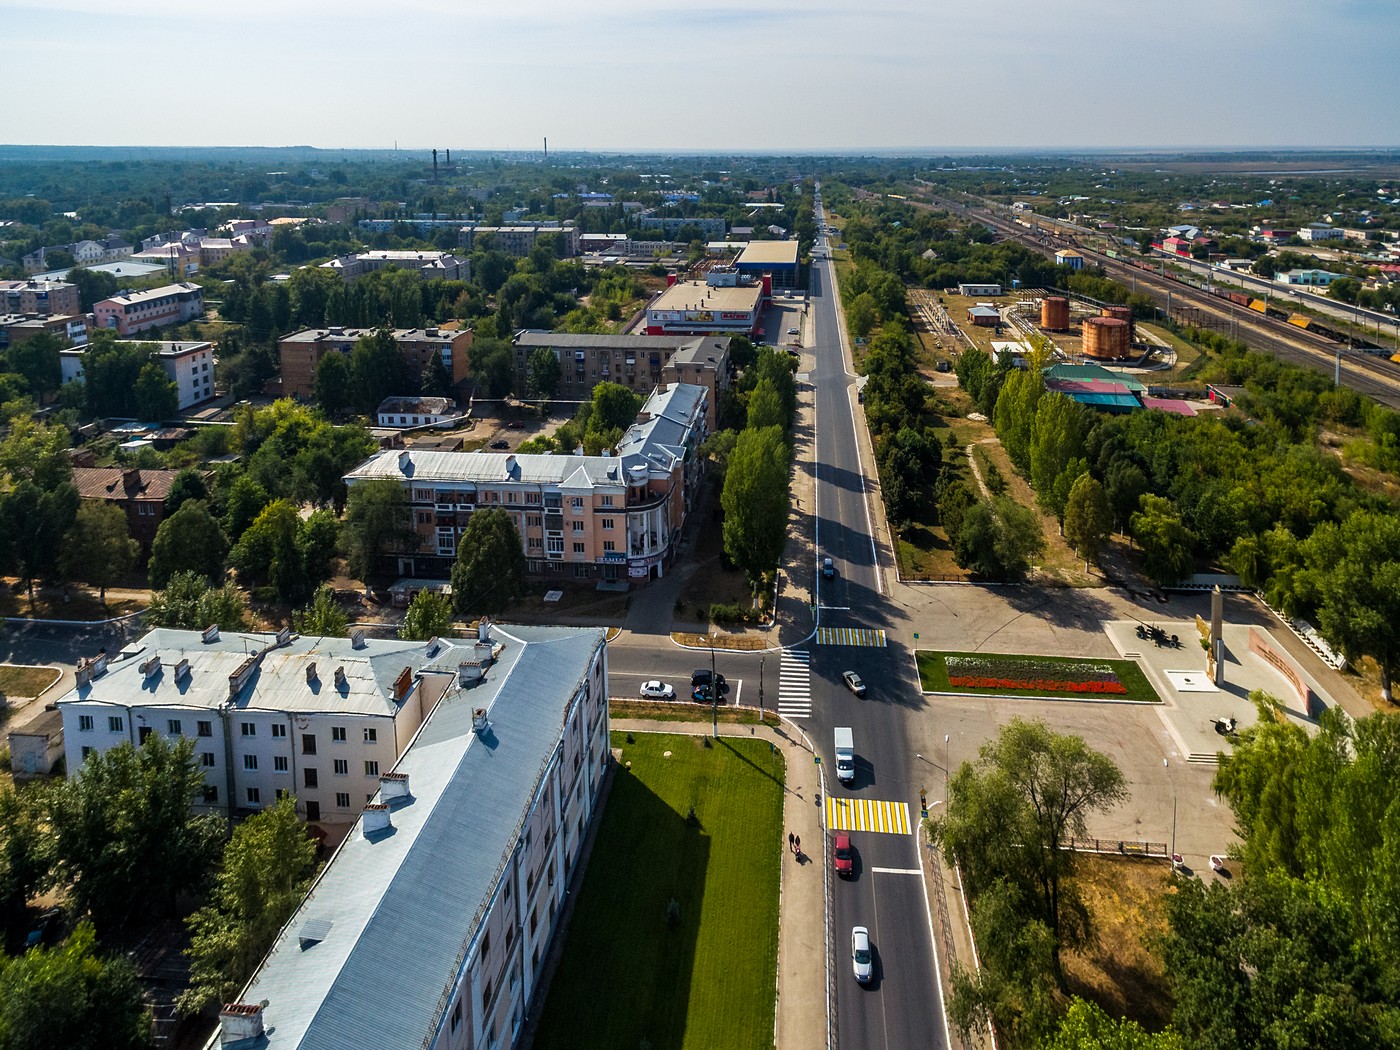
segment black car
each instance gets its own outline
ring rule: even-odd
[[[727,686],[722,684],[720,688],[720,695],[717,701],[713,696],[711,687],[708,683],[692,689],[691,698],[694,702],[706,704],[719,703],[724,703],[724,693],[727,692]]]
[[[691,686],[693,690],[710,685],[712,673],[709,669],[698,669],[692,672]],[[713,674],[721,696],[728,691],[726,679],[722,674]]]
[[[492,442],[490,446],[493,449],[504,450],[509,448],[509,442],[503,439]]]

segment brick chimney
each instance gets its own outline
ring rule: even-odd
[[[264,1037],[263,1008],[261,1004],[224,1004],[220,1013],[220,1045],[227,1050],[240,1050],[240,1048],[257,1046]]]

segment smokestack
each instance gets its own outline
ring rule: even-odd
[[[547,135],[543,140],[544,151],[544,155],[543,159],[547,162],[548,156]]]
[[[452,165],[450,153],[450,147],[446,151],[446,166],[450,169]]]
[[[433,172],[434,182],[436,182],[438,177],[438,151],[435,147],[432,151],[433,157]]]

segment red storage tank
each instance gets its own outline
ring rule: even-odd
[[[1047,297],[1042,300],[1041,309],[1041,328],[1053,331],[1067,331],[1070,326],[1070,311],[1068,298],[1062,297]]]
[[[1102,316],[1123,320],[1128,326],[1128,334],[1129,346],[1133,342],[1135,334],[1132,308],[1124,305],[1112,305],[1102,308]]]
[[[1130,356],[1129,323],[1120,318],[1099,316],[1086,319],[1082,325],[1083,353],[1089,358],[1118,360]]]

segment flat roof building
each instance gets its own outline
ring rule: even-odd
[[[281,395],[307,400],[314,396],[316,370],[321,360],[329,353],[349,354],[360,338],[375,334],[372,328],[333,327],[318,329],[308,329],[285,336],[278,343],[281,371]],[[471,329],[429,327],[422,329],[391,329],[393,337],[414,375],[421,375],[436,354],[455,388],[469,376],[468,352],[472,342]]]
[[[752,335],[757,333],[766,289],[756,284],[735,284],[727,286],[715,283],[676,282],[659,294],[646,308],[646,335],[718,333]]]
[[[458,417],[459,413],[455,402],[448,398],[436,397],[388,397],[376,409],[376,419],[378,426],[385,428],[408,428],[434,424]]]
[[[338,273],[349,284],[365,274],[388,268],[396,268],[415,273],[422,279],[471,280],[471,261],[446,252],[433,250],[379,250],[344,256],[319,265]]]
[[[81,346],[87,342],[88,328],[86,315],[59,315],[0,313],[0,351],[22,342],[41,332],[47,332],[62,340],[67,347]]]
[[[126,293],[95,303],[93,312],[97,328],[114,329],[123,336],[170,324],[184,323],[203,314],[202,287],[191,283],[182,282],[146,291]]]
[[[469,252],[489,243],[489,248],[520,258],[527,256],[541,237],[551,236],[556,240],[560,258],[571,258],[579,254],[580,240],[579,230],[573,225],[562,226],[555,224],[521,224],[501,226],[465,226],[459,231],[458,246]]]
[[[796,288],[798,284],[798,242],[794,240],[760,240],[748,242],[733,264],[738,272],[756,282],[765,274],[772,274],[772,288]]]
[[[177,385],[178,408],[182,411],[215,397],[214,374],[215,356],[212,343],[207,341],[172,341],[118,340],[127,343],[137,343],[155,348],[153,358],[166,372],[171,381]],[[85,382],[85,348],[62,350],[60,356],[62,381],[66,383],[72,381]]]
[[[598,812],[599,793],[609,761],[606,646],[602,629],[490,625],[485,630],[490,659],[478,666],[463,664],[452,646],[422,672],[447,681],[445,693],[397,764],[377,777],[375,798],[314,883],[235,1003],[226,1005],[209,1047],[261,1047],[267,1050],[333,1050],[356,1046],[466,1050],[515,1046],[569,892],[579,876],[581,848]]]
[[[82,313],[79,290],[76,285],[60,281],[32,278],[25,280],[10,280],[0,281],[0,314],[63,315],[77,315]]]

